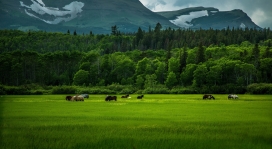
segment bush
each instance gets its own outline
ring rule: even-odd
[[[118,93],[122,94],[131,94],[135,92],[137,90],[130,88],[126,88],[124,89]]]
[[[106,88],[113,91],[117,92],[121,92],[121,91],[126,88],[128,87],[123,85],[117,84],[110,84],[112,85],[108,85]]]
[[[76,92],[76,88],[73,86],[55,86],[54,88],[53,86],[52,93],[53,94],[75,94]]]
[[[194,89],[189,87],[188,88],[182,87],[178,87],[180,88],[173,88],[172,91],[171,89],[169,93],[172,94],[197,94],[198,93],[197,90]]]
[[[169,94],[169,92],[168,88],[164,87],[159,87],[161,88],[146,88],[143,92],[143,94]]]
[[[95,94],[116,94],[116,92],[108,89],[96,89],[96,92],[92,93]]]
[[[137,94],[143,94],[143,90],[138,90],[134,93]]]
[[[253,83],[255,84],[248,85],[247,88],[247,92],[251,94],[272,94],[272,84],[260,83],[261,84]]]
[[[239,86],[235,84],[225,84],[227,85],[215,86],[203,86],[195,89],[198,90],[198,93],[205,94],[243,94],[247,91],[246,90],[244,86]]]
[[[13,86],[5,86],[4,88],[4,92],[9,95],[30,95],[31,94],[30,90],[26,89],[28,88]]]
[[[76,94],[90,94],[90,92],[91,92],[89,88],[85,89],[87,88],[80,89],[82,88],[78,88],[76,91]]]
[[[39,90],[35,90],[37,91],[31,91],[31,94],[34,95],[43,95],[43,91]]]
[[[116,94],[116,92],[105,88],[103,87],[93,87],[95,88],[91,88],[85,89],[86,88],[82,89],[79,89],[75,92],[78,94],[86,94],[84,93],[89,94]]]
[[[5,95],[6,93],[3,85],[0,85],[0,95]]]

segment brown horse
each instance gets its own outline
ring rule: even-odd
[[[143,95],[139,95],[141,96],[137,96],[137,99],[141,99],[145,96]]]
[[[66,100],[69,101],[72,99],[72,96],[66,96]]]
[[[105,99],[105,101],[109,101],[113,100],[117,101],[117,96],[111,96],[107,95]]]
[[[128,94],[124,96],[121,96],[121,98],[128,98],[129,96],[129,94]]]

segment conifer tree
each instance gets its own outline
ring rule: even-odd
[[[205,62],[205,53],[204,49],[202,45],[202,43],[200,43],[198,47],[198,49],[196,53],[196,64],[198,64],[202,62]]]
[[[260,50],[258,44],[259,43],[255,43],[255,45],[253,49],[252,50],[252,57],[253,63],[256,69],[257,68],[258,69],[259,68],[259,64]]]
[[[186,66],[186,60],[188,55],[187,51],[187,47],[186,46],[181,50],[180,51],[180,57],[179,55],[180,60],[180,64],[179,73],[182,73],[183,68],[187,67]]]
[[[136,45],[139,46],[139,42],[142,38],[143,39],[144,34],[143,33],[142,29],[139,27],[137,32],[136,35]]]

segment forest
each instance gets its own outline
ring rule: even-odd
[[[91,32],[87,34],[78,34],[74,31],[65,33],[38,31],[0,30],[0,94],[32,94],[31,90],[35,90],[35,93],[40,94],[49,93],[45,90],[51,90],[51,93],[76,93],[85,92],[97,94],[108,93],[114,93],[118,94],[127,93],[159,93],[166,94],[171,93],[175,94],[182,93],[221,93],[223,94],[234,93],[272,94],[272,52],[271,48],[272,38],[272,32],[269,28],[260,30],[254,29],[227,28],[222,30],[208,30],[174,29],[168,28],[164,30],[159,23],[153,28],[150,27],[148,31],[143,31],[140,27],[136,33],[120,33],[116,26],[112,27],[112,34],[94,34]]]

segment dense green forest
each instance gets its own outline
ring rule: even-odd
[[[49,33],[42,31],[30,31],[26,32],[15,30],[0,30],[0,70],[1,74],[0,81],[0,93],[8,93],[4,91],[6,86],[12,86],[23,87],[28,89],[30,85],[47,87],[78,86],[89,88],[89,93],[94,88],[100,87],[100,90],[106,88],[114,93],[232,93],[267,93],[272,94],[272,52],[271,48],[272,38],[272,32],[269,28],[260,30],[252,29],[231,29],[227,28],[222,30],[200,30],[162,29],[159,23],[155,28],[148,31],[144,31],[139,28],[137,32],[128,34],[123,34],[113,29],[111,35],[95,35],[91,33],[79,35],[76,31],[64,33]],[[121,89],[111,89],[115,87]]]

